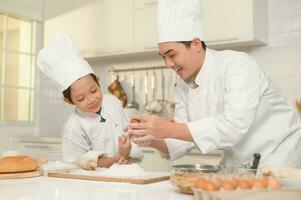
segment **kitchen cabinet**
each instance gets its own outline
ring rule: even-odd
[[[132,49],[133,43],[133,11],[132,13],[133,5],[133,0],[103,0],[99,2],[97,7],[96,18],[96,32],[98,33],[96,37],[96,43],[95,54],[103,55],[110,54],[117,54],[124,53]]]
[[[157,39],[157,30],[156,26],[157,20],[157,14],[156,10],[157,4],[157,0],[135,0],[134,17],[134,50],[137,51],[147,51],[158,50]]]
[[[45,42],[55,32],[61,31],[69,33],[74,39],[80,48],[82,55],[87,58],[108,58],[114,56],[124,56],[142,55],[146,53],[156,54],[158,49],[157,44],[157,30],[156,21],[157,15],[156,10],[157,4],[157,0],[98,0],[96,1],[89,1],[84,5],[58,16],[45,21]],[[203,0],[203,25],[205,41],[209,47],[218,49],[225,48],[242,47],[252,45],[261,45],[267,43],[268,29],[268,0],[230,0],[226,1],[212,0]]]
[[[229,0],[225,1],[213,0],[203,0],[203,26],[205,42],[206,42],[208,46],[215,48],[225,48],[238,47],[250,45],[261,45],[267,43],[268,29],[268,0]]]
[[[93,57],[104,56],[114,54],[121,54],[131,49],[133,45],[133,0],[100,0],[89,2],[83,6],[47,20],[44,23],[44,29],[45,43],[56,32],[66,32],[73,38],[80,49],[81,53],[84,57]]]

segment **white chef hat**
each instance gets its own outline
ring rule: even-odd
[[[203,41],[204,39],[202,29],[202,0],[158,0],[158,8],[157,12],[158,16],[157,23],[158,39],[158,43],[166,42],[181,41],[190,41],[196,37]]]
[[[63,91],[69,87],[73,83],[77,80],[86,75],[92,73],[94,73],[88,62],[81,57],[78,49],[74,42],[70,37],[70,36],[64,33],[56,33],[45,46],[44,48],[40,50],[38,56],[37,63],[42,72],[49,77],[55,81],[61,86]]]

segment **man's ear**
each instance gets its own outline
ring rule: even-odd
[[[74,105],[74,103],[72,103],[69,99],[65,98],[64,97],[64,102],[65,102],[69,104]]]
[[[201,40],[197,37],[193,38],[193,39],[191,43],[191,47],[197,50],[198,51],[203,49]]]

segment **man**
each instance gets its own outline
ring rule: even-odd
[[[174,119],[176,123],[170,122],[156,116],[135,116],[142,123],[130,123],[128,129],[128,134],[139,137],[133,137],[133,141],[140,145],[146,142],[151,146],[169,154],[172,160],[178,159],[190,150],[195,144],[203,154],[216,149],[224,149],[224,160],[222,164],[228,166],[237,161],[241,164],[246,164],[252,161],[254,153],[261,153],[261,165],[284,166],[301,166],[301,128],[299,119],[292,107],[280,93],[269,78],[257,64],[246,53],[231,51],[216,51],[206,48],[202,34],[201,25],[201,0],[158,0],[158,25],[159,51],[164,60],[167,67],[173,69],[178,75],[180,79],[177,84],[175,99],[175,114]]]

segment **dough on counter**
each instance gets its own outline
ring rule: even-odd
[[[33,171],[37,169],[38,168],[38,164],[36,160],[28,156],[8,156],[0,159],[0,173],[7,173],[24,172]]]

